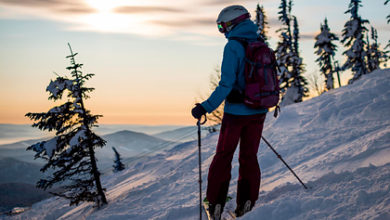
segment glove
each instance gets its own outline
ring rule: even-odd
[[[197,119],[199,119],[204,115],[207,113],[207,112],[201,104],[197,103],[195,107],[193,108],[191,112],[193,117]]]

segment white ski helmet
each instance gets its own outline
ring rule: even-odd
[[[232,30],[233,27],[237,24],[245,20],[250,18],[250,14],[246,8],[240,5],[233,5],[225,8],[221,11],[216,21],[218,26],[219,32],[224,33]]]

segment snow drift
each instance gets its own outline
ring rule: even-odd
[[[312,189],[304,190],[268,147],[261,142],[258,158],[262,172],[262,182],[259,200],[253,210],[240,219],[390,219],[390,94],[390,69],[375,72],[364,76],[353,84],[325,93],[319,97],[283,108],[280,117],[276,119],[269,115],[266,122],[264,135],[295,171]],[[69,207],[67,201],[59,198],[51,198],[33,205],[32,209],[20,215],[2,218],[19,219],[172,219],[198,219],[198,174],[197,141],[184,143],[164,152],[127,163],[126,171],[102,176],[103,185],[107,190],[108,205],[97,211],[92,204],[84,203],[77,207]],[[207,181],[207,170],[215,151],[218,133],[214,133],[202,139],[203,179]],[[232,179],[229,194],[235,198],[236,180],[238,172],[237,151],[233,161]],[[233,200],[226,206],[234,206]],[[203,193],[207,189],[204,182]]]

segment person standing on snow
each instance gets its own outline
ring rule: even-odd
[[[257,31],[257,27],[250,19],[250,14],[243,6],[233,5],[223,9],[218,16],[217,23],[219,31],[224,34],[228,41],[224,49],[223,59],[221,67],[221,79],[218,86],[208,99],[200,104],[198,102],[191,112],[194,118],[199,119],[204,115],[213,111],[225,100],[224,115],[222,121],[218,143],[216,149],[216,153],[210,166],[208,175],[207,198],[209,202],[209,211],[212,216],[220,216],[223,210],[226,201],[231,175],[231,164],[233,156],[239,142],[240,142],[239,161],[239,175],[237,189],[237,206],[235,212],[237,216],[241,216],[252,209],[258,197],[260,182],[260,170],[257,158],[257,154],[262,134],[263,126],[268,109],[254,109],[246,106],[242,101],[241,92],[245,87],[244,67],[245,61],[245,49],[241,43],[233,38],[243,39],[248,42],[260,40]]]

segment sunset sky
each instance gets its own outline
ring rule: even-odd
[[[65,59],[69,52],[67,45],[68,41],[78,54],[76,61],[84,64],[83,72],[97,74],[87,85],[96,88],[87,104],[92,113],[105,115],[99,122],[107,124],[146,124],[150,125],[165,124],[185,125],[196,124],[190,113],[191,109],[200,96],[206,97],[209,92],[209,77],[221,63],[223,49],[226,39],[218,31],[215,24],[216,17],[223,7],[233,4],[241,4],[251,11],[253,19],[257,0],[238,1],[222,0],[151,0],[147,1],[133,0],[0,0],[0,123],[31,123],[24,115],[28,112],[45,112],[56,103],[48,100],[48,93],[44,91],[50,80],[56,77],[55,73],[65,75],[69,60]],[[292,13],[298,18],[301,35],[301,44],[300,48],[306,67],[306,75],[311,74],[319,69],[314,61],[314,35],[319,32],[320,24],[327,17],[332,31],[340,35],[343,27],[350,15],[344,14],[350,1],[330,0],[295,0]],[[390,25],[385,22],[390,10],[390,5],[384,6],[384,0],[362,0],[363,6],[360,11],[362,17],[369,20],[371,25],[378,29],[379,40],[383,48],[390,37]],[[271,45],[274,49],[279,36],[274,32],[280,25],[277,14],[280,1],[272,0],[259,1],[265,7],[270,27]],[[342,63],[344,47],[339,46],[338,58]],[[349,76],[346,72],[343,76],[344,85]]]

